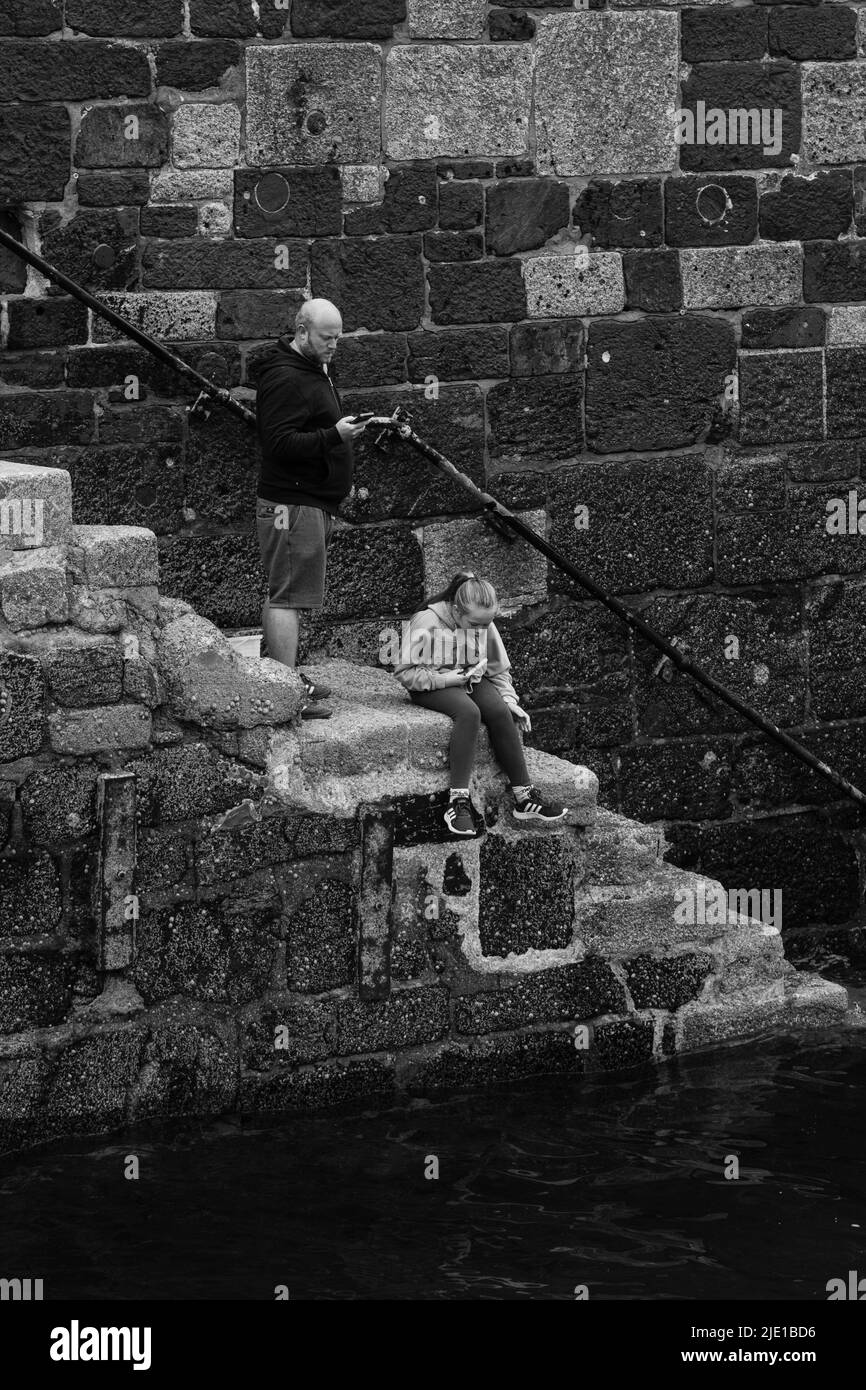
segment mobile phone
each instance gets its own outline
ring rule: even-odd
[[[370,419],[374,418],[375,412],[370,411],[368,412],[362,412],[351,417],[353,423],[365,423]]]

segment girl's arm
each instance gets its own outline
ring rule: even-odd
[[[421,693],[427,691],[464,685],[466,677],[458,670],[434,666],[433,658],[434,631],[437,625],[435,615],[427,609],[412,619],[398,659],[394,666],[394,674],[406,690]]]
[[[487,679],[496,687],[506,704],[519,705],[519,699],[509,675],[511,664],[507,656],[502,638],[493,623],[488,630],[488,664],[485,674]]]

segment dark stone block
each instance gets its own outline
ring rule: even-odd
[[[477,995],[460,997],[455,1003],[455,1028],[461,1033],[482,1033],[508,1030],[522,1025],[559,1020],[581,1020],[626,1007],[624,990],[606,961],[591,957],[582,963],[542,971],[526,977],[518,984]]]
[[[257,23],[249,0],[190,0],[189,8],[191,29],[194,35],[240,38],[251,37],[257,33]]]
[[[78,172],[76,185],[80,206],[93,206],[114,208],[147,204],[150,194],[150,184],[146,169],[128,169],[123,171],[112,171]]]
[[[172,238],[186,238],[194,236],[197,232],[198,214],[195,206],[160,206],[143,208],[141,214],[141,236],[161,239]]]
[[[763,811],[771,812],[784,805],[823,805],[840,800],[840,793],[829,781],[767,739],[758,737],[744,741],[737,747],[734,771],[734,788],[739,805],[747,815]],[[866,767],[862,724],[850,724],[821,732],[808,731],[798,736],[799,740],[820,759],[858,786],[862,785]],[[850,671],[850,658],[843,658],[844,665],[840,673],[843,686]]]
[[[145,1055],[146,1067],[129,1105],[129,1118],[134,1124],[152,1118],[211,1116],[236,1107],[238,1064],[236,1043],[231,1031],[219,1022],[183,1022],[176,1025],[160,1022],[151,1028]]]
[[[39,661],[35,657],[0,651],[0,687],[6,694],[9,703],[5,719],[0,724],[0,763],[12,761],[40,751],[43,742],[45,685]]]
[[[678,310],[682,305],[682,288],[678,254],[673,250],[656,250],[645,252],[628,252],[623,255],[623,267],[626,297],[626,308],[630,310],[642,310],[648,313],[663,313]]]
[[[615,1070],[636,1066],[651,1059],[652,1053],[654,1026],[651,1020],[621,1019],[599,1025],[594,1031],[591,1054],[591,1063],[605,1070]]]
[[[487,190],[486,211],[486,237],[488,252],[502,256],[543,246],[555,233],[569,222],[569,185],[546,178],[519,178],[502,180]]]
[[[662,746],[656,745],[623,748],[621,755],[620,778],[621,796],[620,809],[623,814],[641,820],[682,820],[725,819],[731,815],[731,770],[728,747],[717,743],[710,748],[704,743],[689,742]]]
[[[627,629],[598,603],[552,603],[548,612],[502,620],[501,629],[514,668],[520,672],[522,690],[531,691],[533,700],[549,701],[554,693],[573,696],[579,705],[581,721],[593,720],[598,741],[631,741],[631,721],[628,640]]]
[[[50,934],[58,928],[61,915],[61,903],[59,875],[53,861],[47,853],[27,853],[18,857],[0,857],[0,922],[3,936],[33,936]]]
[[[249,240],[213,240],[198,238],[146,243],[142,255],[142,284],[148,288],[166,289],[215,288],[235,289],[296,288],[305,285],[307,272],[307,251],[304,243],[298,240],[281,242],[268,238]],[[288,267],[280,270],[275,263],[277,245],[286,245],[288,250]]]
[[[16,206],[26,197],[31,200],[61,201],[71,170],[71,129],[69,112],[55,106],[34,111],[18,106],[0,107],[0,145],[4,156],[0,166],[0,205]],[[53,44],[55,52],[62,47]]]
[[[490,427],[489,452],[492,465],[542,463],[547,460],[574,458],[582,449],[581,411],[583,392],[583,376],[552,375],[548,377],[515,378],[492,387],[486,396]]]
[[[63,646],[59,641],[43,653],[43,666],[53,698],[63,705],[80,707],[113,703],[121,699],[123,678],[123,661],[120,648],[113,642],[82,642]]]
[[[799,67],[787,62],[778,61],[765,63],[729,62],[708,63],[695,66],[682,84],[682,107],[695,113],[697,101],[703,101],[707,112],[714,108],[724,110],[780,110],[781,144],[779,152],[765,154],[763,144],[728,143],[719,145],[702,143],[683,144],[680,149],[680,165],[683,170],[757,169],[791,165],[791,155],[799,151],[801,139],[801,100]]]
[[[281,1072],[271,1077],[241,1077],[240,1108],[249,1113],[294,1110],[312,1110],[326,1107],[355,1106],[364,1100],[389,1096],[395,1092],[394,1063],[367,1058],[342,1066],[325,1064],[291,1072]]]
[[[27,352],[16,354],[4,353],[0,361],[0,380],[7,388],[22,386],[37,390],[53,388],[64,385],[65,353],[48,351],[39,353]]]
[[[150,439],[157,443],[170,442],[180,447],[183,435],[184,417],[181,411],[165,405],[146,405],[122,404],[116,409],[106,409],[99,419],[99,442],[108,445]],[[110,393],[109,400],[117,399],[118,394]]]
[[[778,510],[784,508],[786,500],[784,465],[784,450],[768,455],[728,450],[717,465],[716,480],[716,505],[718,513]]]
[[[782,179],[780,189],[762,194],[760,206],[760,234],[762,238],[786,241],[825,238],[832,240],[846,232],[851,222],[853,209],[853,194],[850,170],[831,170],[817,173],[810,178],[788,174]]]
[[[475,263],[469,265],[445,264],[431,266],[429,273],[431,315],[436,324],[502,322],[513,322],[526,317],[526,295],[519,260]]]
[[[195,852],[197,883],[203,885],[230,883],[246,877],[261,868],[285,864],[294,859],[293,843],[295,826],[292,821],[274,817],[229,830],[212,830],[197,841]]]
[[[781,352],[777,354],[741,355],[739,363],[740,439],[745,443],[776,443],[787,440],[798,441],[810,438],[820,439],[823,434],[823,352],[815,350],[801,353]]]
[[[861,632],[860,624],[866,622],[866,590],[858,580],[847,582],[835,580],[819,585],[806,595],[805,627],[810,643],[810,678],[812,709],[815,716],[821,719],[845,719],[866,714],[866,653],[861,642],[852,639],[852,634]]]
[[[163,596],[181,598],[190,603],[198,613],[223,628],[253,627],[260,623],[265,583],[255,536],[239,535],[166,537],[160,540],[161,592]]]
[[[63,272],[89,289],[102,288],[126,289],[137,285],[137,259],[138,213],[136,209],[110,210],[87,210],[78,211],[77,216],[63,227],[56,225],[57,218],[55,213],[44,214],[41,222],[42,242],[42,255],[53,264],[63,267]],[[113,257],[111,263],[104,266],[95,262],[94,253],[99,246],[109,247]]]
[[[558,319],[549,321],[534,320],[514,325],[510,330],[509,339],[511,370],[513,376],[535,376],[578,372],[584,365],[584,328],[580,319]]]
[[[273,339],[285,333],[293,334],[294,317],[305,299],[302,290],[236,290],[221,292],[217,315],[217,337],[221,339]]]
[[[573,210],[573,224],[582,234],[591,233],[593,248],[621,247],[648,248],[659,246],[662,241],[662,188],[659,179],[635,180],[593,180],[579,195]]]
[[[174,530],[183,523],[184,491],[184,476],[179,464],[179,450],[171,444],[154,445],[116,445],[77,451],[78,458],[63,460],[73,476],[73,521],[79,524],[138,525],[162,533]]]
[[[755,308],[742,311],[741,343],[742,349],[790,348],[820,346],[824,344],[826,315],[822,308],[804,306],[795,306],[780,308]]]
[[[530,40],[535,36],[536,30],[535,20],[523,10],[510,11],[503,9],[489,11],[489,34],[492,42],[521,41]]]
[[[340,530],[335,533],[329,552],[329,582],[325,600],[324,613],[329,616],[395,615],[417,611],[423,599],[423,567],[420,547],[408,526],[392,526],[385,529],[378,527],[360,527]]]
[[[604,461],[552,471],[550,477],[552,526],[551,542],[603,586],[616,592],[647,591],[657,587],[688,588],[708,584],[712,577],[712,536],[710,476],[702,455],[694,454],[674,458]],[[573,524],[576,504],[588,507],[589,529],[577,532]],[[554,591],[571,592],[569,580],[551,569],[548,583]]]
[[[797,604],[787,595],[776,592],[767,597],[748,598],[737,595],[705,595],[658,598],[641,610],[645,621],[670,639],[675,636],[692,660],[739,697],[777,723],[791,726],[804,718],[807,686],[807,657]],[[751,727],[727,705],[705,700],[691,679],[677,675],[668,683],[656,675],[659,651],[641,638],[634,639],[634,703],[641,738],[657,738],[705,733],[715,738],[723,731],[740,731]],[[730,747],[715,742],[700,749],[701,769],[697,776],[695,797],[716,803],[729,782]],[[671,759],[694,757],[695,746],[672,745]],[[667,793],[673,805],[678,789],[648,791],[657,805]],[[729,584],[726,553],[719,564]],[[657,766],[665,763],[666,753],[659,749]],[[687,789],[680,792],[684,803],[692,793]],[[740,644],[735,649],[730,636]]]
[[[75,964],[74,959],[54,953],[31,953],[0,956],[0,1033],[15,1033],[33,1027],[46,1026],[62,1022],[71,1007]]]
[[[387,466],[383,471],[383,457],[374,447],[372,431],[355,444],[354,492],[343,506],[342,515],[351,522],[471,512],[481,506],[427,463],[409,443],[394,438],[389,451]],[[436,399],[426,400],[422,392],[413,396],[410,407],[415,430],[479,485],[484,487],[484,415],[481,394],[477,386],[442,387]],[[402,534],[397,554],[393,557],[391,579],[407,594],[416,594],[417,547]],[[405,393],[384,393],[368,396],[343,395],[346,411],[367,408],[390,413],[398,402],[406,403]],[[371,595],[382,592],[371,571],[360,571],[357,582],[369,582]],[[385,547],[398,537],[370,531],[365,542],[374,547],[377,537]],[[354,602],[363,602],[365,596],[359,587]],[[365,612],[383,611],[368,602]],[[371,548],[369,563],[388,563],[382,558],[374,562]],[[359,535],[355,531],[339,533],[343,537]]]
[[[93,399],[89,393],[81,391],[57,391],[46,394],[24,393],[7,394],[0,399],[0,449],[48,446],[59,444],[84,444],[90,441],[94,432],[94,410]]]
[[[449,1044],[432,1057],[421,1062],[413,1069],[407,1087],[410,1093],[424,1096],[445,1090],[476,1089],[535,1075],[554,1074],[576,1075],[583,1071],[583,1054],[574,1048],[571,1035],[565,1030],[503,1035]]]
[[[823,61],[853,59],[857,57],[857,18],[855,9],[845,5],[820,6],[807,14],[803,8],[781,5],[769,13],[769,53],[801,61]]]
[[[216,526],[246,526],[255,514],[255,503],[258,475],[258,458],[255,450],[250,449],[250,428],[243,419],[215,411],[207,419],[198,421],[190,431],[184,470],[185,493],[184,498],[187,520],[194,519],[199,525]],[[194,512],[194,518],[187,516],[188,511]]]
[[[719,246],[751,243],[757,235],[758,199],[756,180],[743,176],[720,176],[712,178],[705,176],[685,175],[665,181],[665,238],[670,246]]]
[[[200,742],[156,751],[147,757],[131,761],[126,767],[137,776],[137,802],[143,825],[183,821],[228,810],[250,797],[254,790],[251,777],[244,769]]]
[[[323,878],[316,883],[314,896],[304,901],[292,911],[288,921],[286,945],[287,986],[291,989],[315,993],[351,985],[356,977],[357,956],[356,907],[355,896],[349,884],[333,878]]]
[[[179,35],[183,30],[183,0],[152,0],[144,9],[134,0],[115,0],[109,14],[101,0],[66,0],[66,24],[72,29],[89,35],[109,37],[120,36],[155,37]]]
[[[92,107],[84,112],[75,145],[75,164],[80,167],[96,168],[155,167],[165,162],[168,157],[170,124],[168,114],[153,103],[140,105],[111,107],[101,106]],[[125,122],[130,115],[138,121],[139,133],[135,140],[125,136]]]
[[[791,486],[787,511],[719,518],[717,529],[717,578],[720,582],[741,584],[785,581],[826,574],[853,574],[866,566],[866,538],[860,535],[836,535],[827,533],[829,491],[839,494],[838,485],[830,488],[825,484],[819,487]]]
[[[35,842],[52,843],[78,839],[91,833],[96,829],[95,809],[96,769],[91,765],[77,763],[71,767],[56,766],[31,774],[22,787],[21,800],[25,836]]]
[[[405,334],[373,333],[363,333],[358,335],[343,337],[339,344],[337,361],[341,375],[342,389],[398,384],[406,380],[407,339]]]
[[[866,299],[866,239],[853,241],[817,241],[804,243],[803,284],[803,296],[806,301],[841,302]]]
[[[357,821],[343,820],[322,813],[298,817],[294,850],[297,857],[345,852],[352,850],[359,841],[359,827]]]
[[[459,854],[455,852],[448,856],[445,865],[443,880],[443,892],[448,895],[455,896],[464,896],[471,891],[472,883],[471,879],[466,872]]]
[[[818,481],[826,479],[853,479],[863,472],[862,463],[858,463],[854,443],[833,442],[789,447],[785,452],[788,475],[794,481]]]
[[[293,0],[291,30],[294,37],[353,38],[391,38],[395,25],[406,19],[406,0],[368,0],[360,8],[355,0]]]
[[[767,49],[767,12],[752,7],[742,8],[725,7],[713,10],[687,9],[682,10],[682,61],[689,64],[710,62],[760,60]]]
[[[260,996],[268,985],[276,947],[276,918],[279,910],[276,898],[273,903],[255,900],[233,902],[231,911],[227,905],[181,903],[168,908],[142,910],[138,924],[136,956],[130,975],[145,1002],[152,1003],[179,995],[208,1002],[244,1004]]]
[[[534,159],[530,157],[526,158],[510,156],[501,160],[497,160],[495,168],[495,175],[497,179],[517,177],[533,177],[536,172]]]
[[[492,178],[494,173],[494,167],[493,162],[485,160],[442,160],[437,162],[436,168],[438,178],[443,181],[458,180],[470,180]]]
[[[835,811],[819,811],[773,818],[743,819],[720,826],[673,825],[666,830],[671,847],[666,857],[669,861],[734,887],[746,885],[782,891],[785,928],[805,926],[815,922],[836,923],[848,921],[858,909],[858,874],[853,832],[857,823],[857,811],[846,808]]]
[[[211,41],[192,41],[168,42],[159,45],[156,51],[157,73],[157,85],[173,87],[182,90],[199,90],[206,87],[218,85],[222,76],[228,69],[239,65],[243,57],[243,46],[236,41],[228,39],[216,39]]]
[[[690,315],[663,317],[630,322],[596,320],[590,325],[585,419],[588,448],[601,453],[623,450],[647,450],[682,447],[702,440],[709,430],[718,396],[723,392],[726,375],[735,369],[736,349],[732,325],[717,318]]]
[[[479,328],[435,331],[423,330],[408,335],[409,360],[408,371],[410,380],[420,382],[432,375],[441,380],[462,379],[474,380],[507,376],[508,372],[508,338],[506,329],[498,325]]]
[[[148,96],[151,88],[150,72],[145,53],[134,46],[85,40],[34,45],[11,41],[0,47],[0,88],[6,101],[37,102],[73,102],[89,99]]]
[[[281,167],[236,170],[234,176],[234,230],[239,237],[292,236],[297,237],[339,235],[342,229],[342,186],[339,168],[334,164],[314,167]],[[264,177],[281,176],[288,186],[288,201],[281,211],[263,211],[256,198],[256,188]],[[264,189],[260,196],[266,207],[282,199],[272,199],[270,203]]]
[[[473,181],[456,180],[439,183],[439,225],[441,230],[470,230],[481,225],[483,218],[483,189],[481,184]]]
[[[379,205],[365,205],[345,214],[345,233],[349,236],[376,236],[388,233],[405,233],[429,229],[437,223],[437,177],[434,163],[419,163],[393,170],[385,183],[383,202]]]
[[[866,396],[863,389],[863,373],[866,362],[866,347],[857,347],[848,349],[836,349],[826,353],[827,434],[831,437],[853,437],[866,433]]]
[[[15,294],[22,293],[26,285],[27,273],[26,263],[13,252],[4,246],[0,246],[0,292]],[[18,219],[10,213],[0,211],[0,228],[20,244],[22,240],[21,228]]]
[[[345,331],[361,328],[395,330],[417,328],[424,313],[424,290],[421,236],[415,234],[404,237],[384,237],[373,240],[325,240],[314,243],[311,253],[313,296],[330,298],[340,307]]]
[[[42,36],[61,31],[63,26],[63,0],[0,0],[0,36]]]
[[[648,955],[637,956],[624,964],[628,986],[636,1009],[654,1008],[675,1011],[698,996],[714,966],[714,958],[706,953],[687,952],[671,957],[658,959]]]
[[[38,1116],[33,1125],[30,1142],[74,1134],[95,1134],[119,1128],[125,1121],[128,1096],[137,1078],[147,1033],[145,1028],[126,1025],[104,1031],[95,1036],[69,1043],[47,1058],[51,1065],[50,1077],[40,1097]]]
[[[430,262],[461,262],[482,260],[484,252],[483,238],[481,230],[467,232],[455,232],[427,233],[424,237],[424,254]]]
[[[447,993],[440,984],[427,987],[402,989],[393,992],[387,1000],[365,1002],[354,999],[339,1000],[336,1007],[336,1052],[342,1055],[407,1047],[436,1041],[447,1035],[450,1025]]]
[[[135,891],[140,895],[164,892],[169,888],[173,896],[188,898],[192,897],[195,885],[192,874],[193,858],[192,842],[174,827],[167,830],[152,830],[138,831],[136,846]]]
[[[527,839],[514,844],[497,837],[487,837],[481,848],[478,921],[482,953],[487,956],[521,954],[529,950],[562,948],[570,944],[574,925],[574,863],[567,844],[547,837]]]
[[[259,1016],[242,1023],[240,1035],[242,1067],[263,1071],[322,1060],[334,1054],[335,1013],[333,1001],[301,1000],[286,994],[281,1000],[275,1000],[263,1008]],[[279,1029],[288,1029],[288,1038],[283,1042],[284,1034]]]

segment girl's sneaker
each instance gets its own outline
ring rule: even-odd
[[[455,797],[450,803],[444,814],[444,820],[453,836],[475,836],[475,825],[469,798],[463,797]]]
[[[537,788],[530,787],[528,793],[521,800],[516,800],[512,814],[516,819],[528,821],[537,821],[548,824],[562,821],[568,814],[567,808],[555,802],[545,802]]]

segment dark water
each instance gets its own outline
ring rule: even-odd
[[[116,1141],[68,1141],[38,1153],[0,1160],[2,1276],[43,1277],[45,1298],[272,1300],[278,1284],[294,1299],[573,1300],[579,1284],[595,1299],[827,1300],[826,1281],[866,1267],[866,1031],[779,1037],[688,1057],[625,1079],[588,1083],[543,1078],[492,1092],[392,1110],[289,1117],[273,1123],[208,1123]],[[123,1178],[128,1154],[139,1156],[140,1178]],[[439,1179],[424,1179],[427,1156],[438,1157]],[[739,1159],[738,1179],[723,1176],[728,1155]]]

